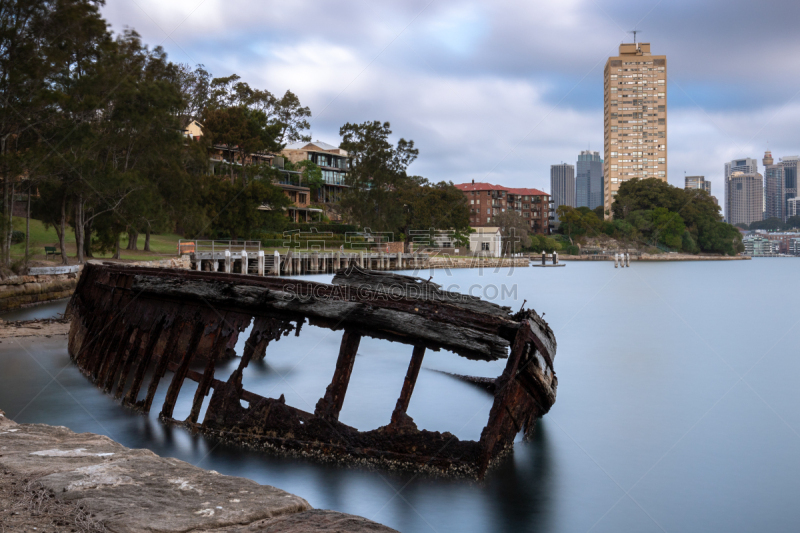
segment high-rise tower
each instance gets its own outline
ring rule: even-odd
[[[603,160],[598,152],[593,152],[585,150],[579,154],[576,166],[576,207],[581,207],[585,206],[594,209],[599,206],[603,206]]]
[[[656,178],[667,181],[667,130],[666,55],[652,56],[649,43],[620,44],[619,55],[608,59],[604,73],[604,151],[604,209],[609,212],[620,183],[633,178]]]
[[[572,207],[576,206],[575,201],[576,197],[575,192],[575,166],[568,164],[562,163],[557,165],[551,165],[551,196],[553,203],[553,209],[556,211],[559,206],[564,205]]]

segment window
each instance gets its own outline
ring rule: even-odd
[[[489,251],[489,244],[491,243],[486,242],[482,242],[481,245],[481,250],[484,251]],[[488,223],[488,220],[487,221]]]

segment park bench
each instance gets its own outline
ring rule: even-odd
[[[54,257],[59,253],[57,248],[53,247],[45,246],[44,248],[46,255],[46,259],[48,258],[50,254],[54,254]]]

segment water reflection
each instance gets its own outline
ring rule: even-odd
[[[131,412],[96,388],[70,363],[63,338],[4,341],[0,345],[0,408],[17,421],[49,423],[107,435],[130,447],[141,447],[230,475],[242,476],[301,495],[314,506],[365,516],[407,533],[482,531],[663,531],[701,531],[792,531],[800,522],[800,507],[794,502],[800,489],[800,409],[800,390],[795,383],[800,371],[796,340],[800,334],[800,314],[793,300],[776,298],[797,276],[796,261],[767,259],[732,263],[637,264],[621,271],[603,264],[570,264],[564,269],[517,269],[511,275],[455,269],[447,279],[464,287],[477,281],[518,284],[517,300],[503,302],[517,310],[524,299],[547,318],[557,335],[558,402],[538,424],[530,442],[522,444],[481,483],[339,466],[264,454],[219,443],[157,421],[171,374],[165,376],[148,417]],[[492,398],[481,389],[436,371],[496,377],[506,364],[468,361],[444,352],[427,353],[408,412],[422,428],[451,432],[462,438],[478,438],[488,416]],[[288,404],[307,409],[321,397],[331,377],[341,336],[307,326],[300,337],[289,336],[269,346],[265,362],[252,362],[243,379],[246,389],[274,398],[285,392]],[[342,413],[344,422],[366,430],[385,424],[399,392],[411,351],[397,343],[362,343]],[[195,384],[190,382],[179,397],[175,413],[189,414]],[[228,375],[239,361],[221,363],[218,375]]]

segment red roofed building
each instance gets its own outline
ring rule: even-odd
[[[550,195],[537,189],[525,188],[512,188],[486,183],[478,183],[474,182],[454,185],[465,194],[470,208],[470,226],[475,227],[483,227],[492,226],[492,217],[508,210],[515,211],[528,221],[533,233],[546,235],[550,234],[550,219],[552,207]]]

